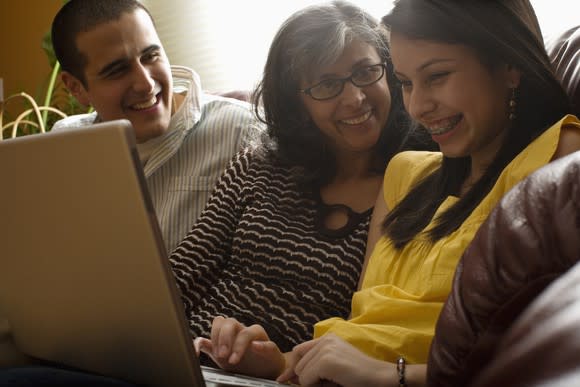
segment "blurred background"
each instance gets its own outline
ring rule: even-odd
[[[252,88],[260,76],[270,42],[275,32],[284,19],[297,9],[320,1],[312,0],[291,0],[277,1],[255,0],[141,0],[151,11],[156,21],[159,34],[172,63],[190,66],[200,74],[203,88],[210,91]],[[23,90],[36,98],[41,99],[46,90],[52,67],[48,58],[42,47],[43,38],[49,30],[53,16],[63,4],[64,0],[0,0],[0,35],[3,41],[0,57],[0,76],[2,80],[4,97]],[[532,0],[545,37],[580,23],[578,13],[573,10],[573,0]],[[392,7],[392,0],[353,0],[379,19]]]

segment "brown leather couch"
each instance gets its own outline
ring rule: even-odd
[[[553,65],[556,75],[560,80],[571,99],[575,115],[580,117],[580,25],[567,30],[563,33],[552,38],[548,38],[545,43],[547,51]]]
[[[580,386],[580,264],[576,264],[573,268],[556,281],[537,298],[502,339],[499,344],[493,361],[478,377],[472,387],[504,386],[517,387],[538,387],[542,386],[559,387]]]

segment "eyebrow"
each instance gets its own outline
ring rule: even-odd
[[[450,62],[454,62],[456,60],[449,58],[435,58],[424,63],[417,67],[416,72],[420,72],[425,70],[427,68],[435,64]],[[404,74],[400,72],[395,69],[394,73],[398,76],[405,76]]]
[[[367,65],[373,63],[374,63],[372,58],[366,57],[365,57],[356,62],[351,66],[351,70],[361,66],[362,65]],[[319,75],[315,78],[320,79],[328,78],[335,77],[338,75],[335,73],[324,73]],[[377,63],[382,63],[379,57],[379,62]]]
[[[122,65],[127,61],[126,58],[122,58],[114,61],[110,63],[105,66],[99,71],[97,75],[100,77],[104,76],[109,73],[116,68]],[[141,51],[141,56],[148,54],[152,52],[157,51],[161,49],[161,46],[157,44],[152,44]]]

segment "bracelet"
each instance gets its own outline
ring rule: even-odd
[[[400,356],[397,360],[397,370],[399,387],[407,387],[407,385],[405,375],[406,361],[404,357]]]

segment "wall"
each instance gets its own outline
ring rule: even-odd
[[[41,46],[41,42],[44,35],[49,29],[54,16],[63,3],[63,0],[0,0],[0,36],[2,40],[0,58],[0,78],[3,78],[4,98],[14,93],[22,91],[26,92],[34,97],[40,95],[44,96],[44,88],[47,82],[51,69],[45,54]]]
[[[200,74],[204,89],[212,91],[252,88],[260,77],[271,40],[284,19],[298,9],[310,4],[320,2],[320,0],[267,1],[260,0],[142,0],[154,16],[159,34],[171,63],[190,66]],[[537,14],[544,36],[552,35],[578,23],[580,19],[577,12],[566,12],[566,8],[571,8],[572,0],[531,0]],[[379,19],[392,8],[392,0],[351,0]]]
[[[160,38],[172,64],[189,66],[199,73],[203,88],[209,91],[221,91],[233,89],[251,89],[260,78],[270,43],[283,21],[295,11],[308,5],[320,2],[322,0],[297,0],[283,1],[245,0],[142,0],[154,17]],[[380,17],[390,9],[392,0],[350,0],[376,17]]]
[[[249,88],[259,76],[272,35],[283,17],[272,21],[262,19],[263,12],[252,12],[251,8],[243,12],[236,9],[232,21],[213,14],[216,10],[229,9],[238,3],[234,0],[143,0],[149,6],[158,23],[160,35],[166,46],[168,54],[174,63],[189,65],[201,73],[204,87],[212,89]],[[62,4],[64,0],[0,0],[0,35],[2,39],[0,59],[0,78],[4,79],[4,97],[22,90],[36,97],[43,92],[50,72],[49,64],[40,45],[44,33],[48,31],[53,17]],[[578,14],[574,12],[561,12],[572,3],[568,0],[532,0],[545,36],[556,30],[578,23]],[[197,11],[203,7],[207,8],[208,23],[200,23],[199,15],[204,13],[172,12],[180,1],[184,1]],[[226,33],[222,38],[216,33],[209,34],[211,39],[199,32],[200,26],[207,26],[229,31],[236,30],[236,34]],[[313,1],[302,0],[293,4],[273,2],[271,7],[296,7]],[[268,33],[256,28],[257,33],[249,34],[253,29],[247,26],[265,24],[271,25]],[[380,2],[363,0],[359,3],[368,5],[376,3],[375,7],[384,7],[386,12],[389,6]],[[177,37],[185,38],[186,48],[179,47],[173,41]],[[260,54],[239,53],[257,47]],[[257,4],[262,0],[242,2],[246,8],[253,3]],[[176,26],[178,33],[171,33],[168,24]],[[284,9],[284,17],[292,12]],[[375,15],[382,13],[368,8]],[[185,14],[186,18],[178,17],[180,13]],[[238,19],[238,26],[232,25]],[[192,60],[187,54],[194,55]]]

